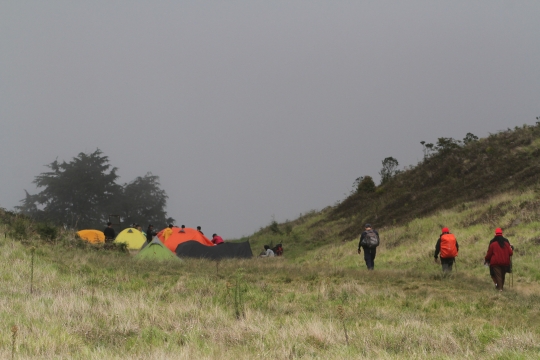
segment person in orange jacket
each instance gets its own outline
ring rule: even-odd
[[[501,228],[497,228],[495,231],[495,238],[490,243],[485,259],[485,264],[489,264],[490,268],[490,272],[496,288],[500,291],[503,291],[505,279],[505,273],[510,272],[511,258],[513,254],[513,247],[506,238],[502,237],[503,233]]]
[[[165,241],[171,236],[173,232],[172,227],[173,229],[173,225],[172,224],[168,224],[170,225],[163,231],[164,242]]]
[[[448,228],[444,227],[440,236],[436,244],[434,256],[436,264],[438,261],[439,253],[442,266],[442,270],[445,272],[449,272],[451,271],[459,250],[459,246],[457,241],[454,235],[450,233]]]

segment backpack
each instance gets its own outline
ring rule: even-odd
[[[364,238],[361,242],[361,245],[368,248],[375,248],[379,245],[380,241],[378,235],[372,230],[367,230]]]
[[[454,235],[452,234],[443,234],[440,239],[441,239],[440,244],[440,257],[443,258],[454,258],[458,255],[458,251],[456,245],[456,239]]]
[[[283,254],[283,249],[282,244],[278,244],[273,248],[272,249],[273,251],[276,256],[282,256]]]

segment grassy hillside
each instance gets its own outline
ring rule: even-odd
[[[535,359],[540,356],[540,289],[538,213],[540,197],[537,191],[529,190],[519,193],[505,193],[481,202],[469,203],[396,226],[381,228],[382,243],[377,255],[375,272],[368,272],[356,251],[356,243],[337,241],[297,255],[294,259],[260,259],[214,262],[192,260],[179,263],[140,263],[127,253],[78,248],[68,232],[60,235],[61,241],[51,244],[30,237],[23,243],[8,236],[0,241],[0,259],[5,265],[0,272],[0,320],[4,325],[0,335],[0,358],[10,358],[12,341],[11,327],[16,324],[15,358],[108,359],[266,358],[271,359],[325,358],[407,359],[414,358]],[[496,224],[513,224],[506,234],[516,246],[513,288],[508,278],[507,291],[501,294],[494,290],[482,259]],[[439,267],[432,263],[432,250],[442,223],[451,228],[461,245],[456,274],[443,277]],[[324,213],[310,215],[292,229],[291,236],[304,236]],[[30,295],[31,249],[35,245],[34,290]],[[281,240],[288,235],[264,234],[264,241]],[[0,232],[9,232],[8,226],[1,225]],[[338,227],[326,230],[338,235]]]
[[[537,127],[526,127],[498,134],[468,146],[453,149],[458,153],[434,154],[417,167],[401,174],[372,194],[354,194],[339,205],[312,212],[284,224],[273,223],[249,238],[256,255],[264,244],[283,243],[286,251],[283,258],[216,261],[193,260],[171,263],[140,262],[120,247],[107,250],[83,244],[71,233],[0,211],[0,290],[0,359],[53,359],[327,359],[540,359],[540,220],[540,185],[537,179]],[[496,292],[482,260],[495,227],[502,227],[515,248],[513,277],[508,276],[505,293]],[[432,260],[434,247],[442,226],[448,226],[461,243],[456,272],[446,277]],[[362,256],[356,255],[358,229],[367,219],[377,225],[381,236],[374,273],[366,271]],[[488,170],[476,168],[485,157],[483,151],[509,139],[508,149],[499,154],[513,165]],[[361,204],[368,198],[381,210],[374,219]],[[440,174],[452,160],[456,164],[450,172]]]

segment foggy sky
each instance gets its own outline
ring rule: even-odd
[[[201,224],[205,233],[217,232],[227,239],[250,234],[273,220],[293,219],[303,212],[332,205],[346,196],[357,176],[370,175],[377,179],[383,158],[394,155],[402,166],[417,164],[422,157],[421,141],[435,142],[438,136],[462,139],[468,131],[481,136],[518,125],[533,124],[540,115],[540,1],[172,1],[14,1],[0,1],[0,206],[11,210],[24,196],[24,189],[36,193],[32,180],[56,159],[69,161],[80,152],[92,152],[99,147],[119,171],[121,184],[149,171],[160,177],[162,187],[169,196],[167,213],[190,228]]]

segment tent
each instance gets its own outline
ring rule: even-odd
[[[253,254],[250,246],[249,241],[237,243],[226,242],[220,245],[210,247],[202,245],[202,244],[196,241],[188,241],[178,245],[176,249],[176,253],[178,257],[205,258],[215,260],[219,260],[227,258],[251,258]]]
[[[169,249],[165,247],[161,241],[156,237],[149,243],[145,245],[141,250],[141,251],[134,257],[138,259],[149,260],[161,261],[172,260],[178,260],[179,258],[172,253]]]
[[[81,230],[77,232],[77,234],[81,239],[89,242],[93,244],[101,244],[105,242],[105,237],[103,232],[98,230],[88,229],[84,230]]]
[[[139,250],[143,246],[146,241],[146,239],[138,229],[132,228],[128,228],[123,230],[123,231],[119,233],[113,243],[126,243],[129,250]]]
[[[163,230],[158,233],[157,236],[165,245],[169,249],[174,253],[178,245],[185,242],[190,241],[195,241],[205,246],[214,246],[214,244],[206,237],[197,230],[192,228],[185,228],[183,233],[180,228],[174,227],[173,232],[166,241],[164,241]]]

